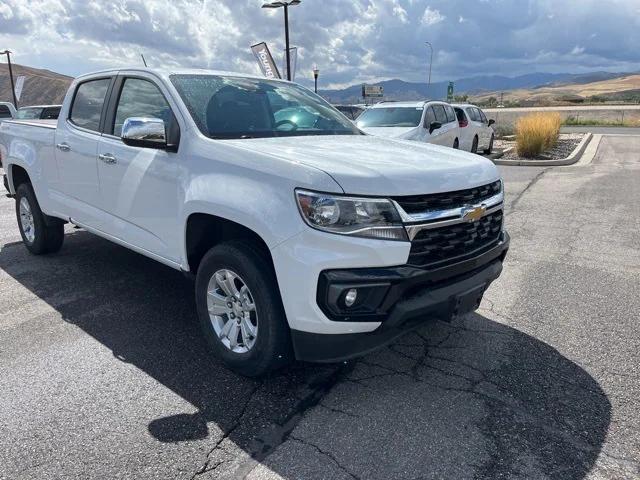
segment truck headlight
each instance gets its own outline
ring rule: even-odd
[[[401,219],[394,205],[387,199],[351,197],[300,190],[296,190],[296,198],[302,217],[307,224],[316,229],[337,234],[388,240],[409,241]]]

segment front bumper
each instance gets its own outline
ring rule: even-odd
[[[372,331],[361,333],[331,334],[314,333],[292,329],[292,338],[296,355],[299,360],[319,362],[335,362],[363,355],[380,347],[429,320],[450,320],[453,316],[463,314],[477,308],[484,292],[501,273],[503,262],[509,247],[509,236],[505,231],[496,246],[481,255],[459,263],[433,270],[406,266],[366,269],[334,270],[321,272],[317,301],[325,316],[338,324],[342,322],[379,322],[379,327]],[[341,311],[335,305],[342,292],[353,287],[364,292],[362,304],[354,306],[353,311]]]

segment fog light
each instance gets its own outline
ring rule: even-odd
[[[344,300],[346,307],[350,307],[353,306],[357,298],[357,289],[349,289],[347,293]]]

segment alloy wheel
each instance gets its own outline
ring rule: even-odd
[[[230,350],[237,353],[246,353],[252,349],[256,342],[258,331],[258,314],[252,294],[245,281],[236,273],[228,269],[222,269],[215,272],[208,283],[207,294],[207,306],[211,323],[216,334],[223,345]]]

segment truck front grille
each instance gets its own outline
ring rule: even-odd
[[[487,215],[474,223],[458,223],[453,225],[436,228],[421,230],[412,241],[408,264],[416,266],[439,266],[460,261],[467,257],[481,254],[483,250],[487,250],[495,245],[499,241],[502,229],[503,214],[501,210]]]
[[[499,180],[490,184],[468,189],[451,192],[410,196],[397,197],[393,198],[403,209],[408,214],[412,214],[458,207],[466,205],[473,205],[482,203],[483,201],[500,193],[501,191],[501,181]]]

